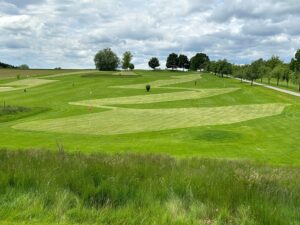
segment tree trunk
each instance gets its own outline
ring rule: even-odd
[[[261,78],[261,83],[263,83],[263,78]]]
[[[251,80],[251,86],[253,86],[253,80]]]
[[[279,79],[277,79],[277,86],[279,86]]]
[[[241,81],[242,84],[243,80],[242,77],[240,81]]]

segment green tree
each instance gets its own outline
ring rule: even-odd
[[[229,75],[232,74],[232,64],[230,63],[225,59],[221,60],[218,60],[217,63],[217,72],[222,76],[220,77],[224,77],[224,73],[225,74]]]
[[[197,53],[196,55],[191,58],[190,63],[190,69],[194,71],[197,71],[199,69],[203,69],[207,67],[207,65],[210,61],[209,57],[206,54],[202,53]]]
[[[30,69],[28,65],[27,64],[23,64],[18,67],[23,70],[27,70]]]
[[[291,79],[294,84],[298,85],[298,89],[300,93],[300,72],[296,72],[298,71],[291,73]]]
[[[168,68],[172,68],[172,70],[177,68],[178,66],[178,55],[176,53],[172,53],[168,56],[166,64],[167,69]]]
[[[149,67],[153,69],[154,71],[157,67],[161,66],[160,65],[158,58],[154,57],[152,57],[149,61],[148,63]]]
[[[105,71],[109,71],[116,70],[120,62],[118,56],[109,48],[105,48],[107,49],[100,50],[95,56],[94,61],[97,69],[100,70]]]
[[[178,67],[184,69],[182,70],[187,69],[189,68],[189,60],[187,56],[185,55],[179,55],[178,60]]]
[[[281,59],[277,56],[273,56],[268,60],[266,62],[266,67],[267,65],[270,69],[271,67],[271,70],[275,69],[276,66],[281,65],[283,64],[282,60],[279,60]]]
[[[131,62],[131,61],[133,57],[130,51],[126,51],[123,55],[122,62],[122,67],[124,70],[127,69],[125,70],[129,69]]]
[[[135,68],[134,64],[130,63],[129,69],[132,70],[136,69]]]
[[[277,83],[277,87],[279,84],[280,79],[284,79],[284,77],[288,76],[286,75],[290,73],[290,71],[288,67],[283,65],[279,65],[275,67],[272,71],[272,77],[276,79]]]
[[[251,65],[246,68],[245,74],[247,79],[251,81],[251,86],[252,86],[254,81],[260,77],[258,72],[257,63],[255,62],[254,61]]]

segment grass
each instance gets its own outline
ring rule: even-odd
[[[300,141],[300,98],[257,86],[251,86],[233,79],[222,79],[209,74],[203,74],[163,71],[135,71],[136,75],[113,75],[116,72],[72,71],[70,72],[39,75],[10,84],[12,88],[30,87],[26,93],[20,90],[0,92],[0,101],[11,107],[0,108],[0,200],[0,224],[68,225],[72,224],[95,225],[167,224],[228,225],[298,225],[300,221],[300,152],[297,147]],[[1,85],[17,81],[12,78],[0,81]],[[151,94],[145,91],[145,84],[151,84]],[[34,86],[42,79],[54,81]]]
[[[20,78],[26,78],[35,76],[46,75],[50,75],[64,73],[75,72],[79,70],[71,70],[73,69],[65,70],[60,70],[42,69],[32,69],[28,70],[14,69],[0,69],[0,79],[3,79],[16,78],[19,74]]]
[[[227,93],[239,90],[238,89],[232,88],[226,88],[222,89],[209,89],[193,91],[173,92],[170,93],[154,94],[145,93],[144,95],[132,96],[112,98],[105,98],[92,100],[88,100],[76,102],[69,103],[73,105],[85,106],[100,107],[112,105],[133,104],[143,104],[163,102],[169,102],[183,100],[204,98]]]
[[[17,106],[3,105],[1,106],[0,107],[0,123],[2,122],[6,122],[19,119],[26,117],[31,116],[47,111],[47,109],[43,108],[28,108]]]
[[[0,224],[90,224],[163,224],[170,224],[229,225],[294,225],[299,224],[300,218],[299,208],[300,202],[299,168],[275,168],[246,162],[204,159],[176,159],[166,156],[132,154],[112,155],[98,154],[86,155],[78,153],[74,154],[68,154],[61,151],[57,152],[41,151],[13,151],[1,150],[0,155]]]
[[[66,151],[81,151],[85,153],[101,152],[106,153],[132,152],[139,153],[155,153],[166,154],[178,157],[198,157],[236,159],[245,159],[277,165],[300,166],[300,152],[296,149],[300,140],[299,134],[300,110],[299,98],[257,86],[252,87],[248,84],[231,79],[222,79],[209,74],[199,74],[179,72],[175,73],[167,71],[135,71],[140,77],[131,77],[113,76],[100,76],[109,72],[94,72],[95,77],[83,77],[84,73],[47,78],[59,81],[28,89],[25,94],[23,90],[0,93],[0,101],[8,104],[30,108],[48,108],[49,110],[32,116],[0,123],[0,146],[11,150],[22,149],[44,149],[55,150],[57,141],[64,144]],[[89,133],[74,134],[70,133],[56,133],[48,130],[41,132],[26,130],[17,130],[12,127],[37,121],[53,120],[58,121],[62,118],[84,118],[93,114],[105,113],[107,119],[113,111],[103,108],[93,108],[91,114],[90,107],[84,106],[70,105],[69,102],[78,102],[90,99],[98,99],[119,98],[130,99],[139,96],[173,93],[172,98],[185,91],[207,91],[213,89],[231,89],[231,88],[239,90],[198,99],[186,99],[181,100],[135,104],[128,102],[121,106],[130,111],[119,111],[132,113],[145,112],[142,125],[139,129],[144,129],[152,120],[145,114],[149,112],[152,119],[154,110],[162,111],[167,114],[171,112],[173,124],[181,122],[173,119],[177,117],[175,111],[180,109],[195,110],[201,112],[220,107],[224,107],[271,104],[288,105],[281,114],[271,113],[266,117],[254,117],[264,112],[258,111],[249,115],[252,119],[239,122],[239,117],[247,116],[247,109],[240,116],[237,112],[233,112],[238,123],[195,126],[193,123],[191,127],[150,132],[130,133],[115,135],[96,135]],[[152,87],[150,94],[145,93],[145,84],[153,82],[167,84],[164,82],[172,80],[177,83],[168,86]],[[119,88],[110,88],[118,86],[139,85],[143,84],[143,89]],[[186,119],[195,117],[194,111],[190,111],[190,113],[186,113]],[[209,113],[202,118],[215,119]],[[122,114],[126,120],[134,115]],[[185,83],[176,82],[183,79]],[[161,124],[168,123],[167,119]],[[198,79],[196,85],[194,79]],[[118,120],[122,120],[121,115]]]
[[[13,128],[22,130],[51,132],[66,133],[98,135],[108,135],[132,133],[158,131],[172,129],[195,127],[199,126],[218,125],[230,124],[265,117],[277,115],[281,114],[286,105],[282,104],[259,104],[255,105],[229,106],[219,107],[197,108],[163,109],[116,109],[99,113],[94,113],[83,115],[57,119],[43,120],[17,124]]]

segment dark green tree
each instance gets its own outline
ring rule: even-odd
[[[178,67],[184,69],[182,70],[186,69],[189,69],[189,62],[190,64],[188,57],[185,55],[181,55],[183,54],[179,55],[178,60]]]
[[[152,57],[149,61],[148,63],[149,67],[153,69],[154,71],[157,67],[161,66],[160,65],[158,58],[154,57]]]
[[[135,68],[134,64],[130,63],[129,69],[132,70],[136,69]]]
[[[194,71],[201,70],[201,69],[205,69],[207,66],[207,65],[210,61],[209,57],[206,54],[202,53],[197,53],[196,55],[191,58],[190,63],[190,69]]]
[[[95,56],[94,61],[97,69],[100,70],[105,71],[109,71],[116,70],[120,62],[118,56],[109,48],[105,48],[107,49],[100,50]]]
[[[166,64],[167,69],[168,68],[172,68],[172,70],[176,69],[178,66],[178,55],[176,53],[172,53],[168,56]]]

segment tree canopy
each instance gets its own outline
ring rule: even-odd
[[[104,49],[99,51],[95,56],[94,61],[97,69],[100,70],[105,71],[109,71],[116,70],[120,62],[118,57],[110,48],[106,48]]]
[[[149,67],[155,70],[156,68],[160,66],[160,64],[158,58],[154,57],[152,57],[149,61],[148,63]]]
[[[189,65],[190,63],[188,57],[185,55],[181,54],[180,56],[179,54],[178,61],[178,67],[184,69],[189,69]]]
[[[126,51],[123,55],[122,62],[122,68],[125,69],[129,69],[130,65],[131,65],[131,61],[133,57],[133,56],[130,51]]]
[[[190,63],[190,69],[194,71],[197,71],[198,69],[202,69],[206,68],[207,65],[210,61],[209,57],[206,54],[202,53],[197,53],[196,55],[191,58]]]
[[[176,53],[172,53],[168,56],[166,64],[167,69],[168,68],[172,68],[172,70],[177,68],[178,66],[179,61],[178,56]]]

